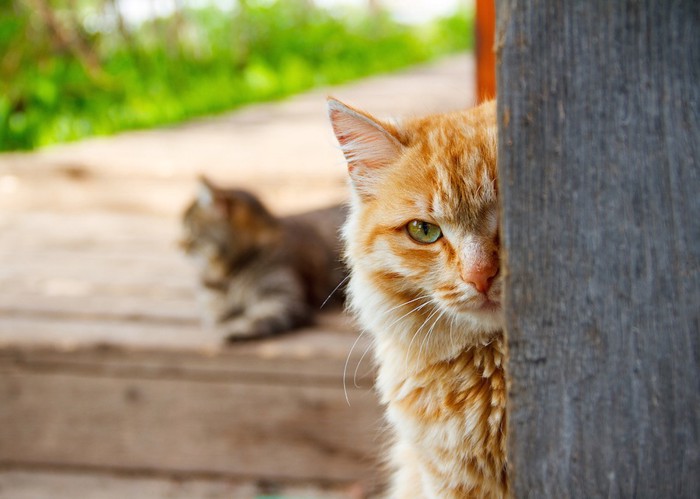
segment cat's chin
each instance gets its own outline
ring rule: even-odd
[[[494,301],[490,299],[486,299],[477,309],[476,312],[480,314],[493,314],[500,315],[502,312],[502,307],[500,302]]]
[[[467,314],[485,315],[492,314],[501,314],[502,308],[500,300],[492,298],[486,295],[477,295],[463,301],[449,301],[443,302],[443,307],[451,310],[458,315]]]
[[[452,313],[460,320],[483,332],[494,332],[502,330],[503,324],[502,307],[500,303],[489,299],[484,299],[481,303],[473,305],[469,307],[460,307]]]

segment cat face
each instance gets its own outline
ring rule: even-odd
[[[215,281],[222,279],[230,273],[233,266],[266,242],[277,230],[277,222],[257,198],[248,192],[240,190],[227,190],[214,186],[209,180],[200,179],[198,195],[186,210],[183,216],[183,236],[180,243],[185,252],[194,258],[199,265],[201,272],[206,280]]]
[[[331,100],[329,105],[332,124],[348,162],[354,197],[352,214],[345,230],[348,257],[353,267],[353,274],[377,290],[392,303],[424,300],[450,323],[465,323],[481,330],[495,330],[500,328],[501,277],[499,251],[496,170],[496,131],[495,104],[489,103],[470,111],[407,121],[399,126],[381,122],[368,115]]]

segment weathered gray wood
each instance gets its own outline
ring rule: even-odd
[[[511,349],[510,371],[512,376],[510,447],[516,497],[583,498],[605,497],[700,498],[700,156],[700,4],[695,0],[670,1],[636,0],[557,2],[504,0],[498,4],[500,162],[504,244],[507,255],[507,325]]]

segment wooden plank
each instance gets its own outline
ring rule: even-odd
[[[86,318],[39,316],[33,317],[13,316],[0,318],[0,347],[19,345],[27,347],[52,347],[60,349],[73,349],[85,346],[103,345],[139,348],[154,348],[161,344],[164,348],[198,348],[204,350],[215,348],[221,343],[221,339],[214,331],[204,330],[194,324],[180,324],[176,323],[118,320],[107,320],[101,317]]]
[[[658,497],[700,498],[700,224],[700,43],[700,8],[696,0],[669,3],[640,0],[573,2],[520,2],[509,0],[498,3],[499,35],[499,156],[503,210],[503,238],[507,259],[506,319],[511,351],[510,370],[512,379],[510,449],[516,497]]]
[[[48,178],[38,182],[35,178],[12,177],[21,179],[23,188],[8,196],[0,196],[0,210],[7,213],[17,212],[58,210],[72,214],[93,210],[175,217],[180,215],[193,196],[196,184],[196,177],[193,173],[187,180],[149,179],[138,179],[120,176],[103,178],[98,177],[79,183],[61,178]],[[268,171],[264,177],[256,176],[250,179],[250,174],[242,174],[240,179],[223,178],[225,182],[259,193],[263,199],[272,209],[287,212],[314,208],[343,201],[348,193],[342,176],[330,179],[317,179],[318,171],[305,175],[289,173],[285,178],[274,177],[274,172]],[[305,192],[301,198],[299,192]]]
[[[119,216],[94,213],[80,216],[49,214],[28,214],[0,216],[0,256],[4,264],[0,267],[0,285],[5,292],[34,293],[40,296],[69,296],[82,297],[102,294],[106,289],[108,294],[120,293],[124,295],[141,294],[157,296],[168,295],[171,288],[176,288],[175,294],[182,296],[184,289],[191,296],[196,284],[195,268],[177,248],[178,228],[175,221],[156,217]]]
[[[251,476],[288,479],[352,480],[371,476],[376,449],[375,440],[381,414],[372,391],[349,388],[350,407],[346,402],[343,391],[335,388],[231,382],[131,378],[125,379],[53,373],[49,375],[9,371],[0,377],[0,397],[4,402],[0,407],[0,464],[53,465],[173,473],[209,473],[233,476]]]
[[[48,213],[30,213],[11,216],[0,216],[0,254],[3,264],[0,268],[0,331],[7,317],[75,317],[79,320],[90,317],[111,320],[182,320],[191,324],[198,321],[199,313],[195,292],[197,279],[195,268],[176,247],[177,229],[174,221],[157,217],[95,213],[80,215]]]
[[[204,355],[188,351],[158,350],[125,352],[120,351],[85,349],[73,352],[59,352],[52,350],[27,351],[14,349],[0,351],[0,371],[19,371],[46,374],[73,374],[92,377],[160,379],[180,379],[207,382],[229,382],[233,381],[260,384],[272,383],[282,386],[302,384],[309,387],[319,386],[343,391],[350,386],[359,389],[370,389],[373,385],[375,371],[369,359],[361,355],[365,350],[360,348],[348,350],[342,359],[332,355],[327,356],[307,344],[305,352],[300,349],[283,351],[270,347],[247,353],[238,348]],[[306,356],[312,350],[315,356]]]
[[[70,286],[63,282],[63,291],[68,295],[59,295],[55,286],[44,286],[43,292],[35,292],[36,283],[31,283],[31,288],[21,285],[26,283],[13,281],[10,288],[17,291],[9,292],[0,289],[0,332],[4,327],[4,320],[14,317],[34,318],[43,317],[48,319],[57,318],[74,318],[78,321],[86,319],[104,319],[109,321],[122,320],[126,321],[177,322],[193,325],[199,324],[201,316],[194,293],[187,293],[185,289],[177,290],[170,287],[155,290],[151,287],[121,286],[111,286],[106,289],[93,285],[84,285],[82,281],[70,281]]]
[[[59,252],[53,255],[48,250],[41,258],[18,258],[6,260],[7,265],[0,270],[0,279],[6,283],[44,284],[47,292],[60,295],[63,283],[67,289],[87,288],[85,294],[90,294],[93,286],[148,286],[155,292],[160,288],[172,287],[195,289],[196,281],[194,267],[183,259],[177,264],[165,261],[158,261],[156,254],[151,258],[147,255],[111,258],[90,252],[68,254]]]
[[[191,336],[188,343],[177,340],[187,328],[169,328],[177,337],[148,343],[141,338],[121,345],[111,340],[109,348],[88,346],[100,337],[90,333],[71,350],[56,349],[56,335],[61,336],[60,326],[48,325],[49,346],[39,347],[26,340],[0,351],[0,467],[11,465],[29,469],[50,467],[191,475],[253,476],[272,479],[320,479],[333,482],[371,478],[381,412],[371,388],[375,373],[364,355],[370,344],[368,338],[357,338],[346,318],[337,314],[325,314],[320,321],[327,329],[318,327],[275,338],[225,347],[218,343],[203,352],[202,339]],[[114,333],[122,342],[129,328],[117,323]],[[147,334],[150,329],[141,325],[135,329]]]
[[[367,490],[359,483],[334,485],[315,483],[295,483],[273,482],[269,480],[238,480],[189,477],[149,477],[130,474],[98,473],[62,471],[46,471],[0,470],[0,499],[36,499],[40,498],[63,499],[74,499],[82,497],[93,499],[122,499],[130,497],[141,499],[232,499],[253,499],[265,496],[312,499],[360,499]]]
[[[496,97],[496,58],[494,50],[495,14],[495,0],[476,0],[476,7],[475,45],[476,53],[476,86],[477,102],[482,102]]]
[[[336,387],[345,375],[351,380],[358,376],[364,383],[373,376],[372,364],[367,354],[372,342],[367,336],[357,333],[351,320],[338,312],[328,311],[318,316],[315,325],[275,337],[233,344],[225,344],[219,336],[196,325],[181,322],[107,321],[103,319],[87,320],[33,317],[26,320],[0,321],[0,365],[13,366],[33,371],[90,373],[96,376],[121,376],[138,373],[147,378],[192,375],[196,377],[229,380],[243,375],[309,378],[325,377],[336,380]]]
[[[131,293],[138,293],[140,288],[146,294],[165,296],[194,296],[198,282],[194,267],[183,261],[175,265],[164,262],[150,264],[149,258],[103,258],[89,253],[66,256],[59,254],[52,257],[49,251],[35,258],[3,259],[8,264],[0,269],[0,283],[6,295],[14,290],[47,296],[86,296],[103,292],[116,293],[122,288]],[[152,279],[147,273],[152,268]]]
[[[131,248],[141,249],[145,243],[149,247],[174,247],[172,243],[179,234],[179,227],[174,218],[143,214],[119,213],[101,211],[94,207],[90,210],[79,213],[62,212],[59,205],[47,211],[33,211],[18,213],[0,213],[0,239],[4,251],[10,248],[33,249],[42,248],[36,242],[45,241],[51,248],[71,250],[89,249],[103,249],[107,251],[127,250]]]
[[[315,326],[301,329],[276,337],[241,343],[231,346],[226,344],[217,332],[195,324],[179,322],[156,322],[116,320],[109,321],[102,318],[80,320],[73,318],[16,317],[2,319],[0,330],[0,348],[33,351],[56,349],[61,353],[99,348],[122,349],[130,352],[159,350],[176,352],[187,351],[217,355],[227,352],[239,353],[273,360],[288,356],[298,361],[311,361],[314,356],[330,358],[336,363],[346,359],[357,337],[350,321],[336,312],[329,312],[318,316]],[[366,336],[358,344],[358,349],[367,347],[369,340]]]

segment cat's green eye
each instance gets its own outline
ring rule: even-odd
[[[442,233],[440,227],[434,224],[419,220],[413,220],[407,224],[407,232],[411,238],[418,242],[428,244],[436,242],[441,237]]]

